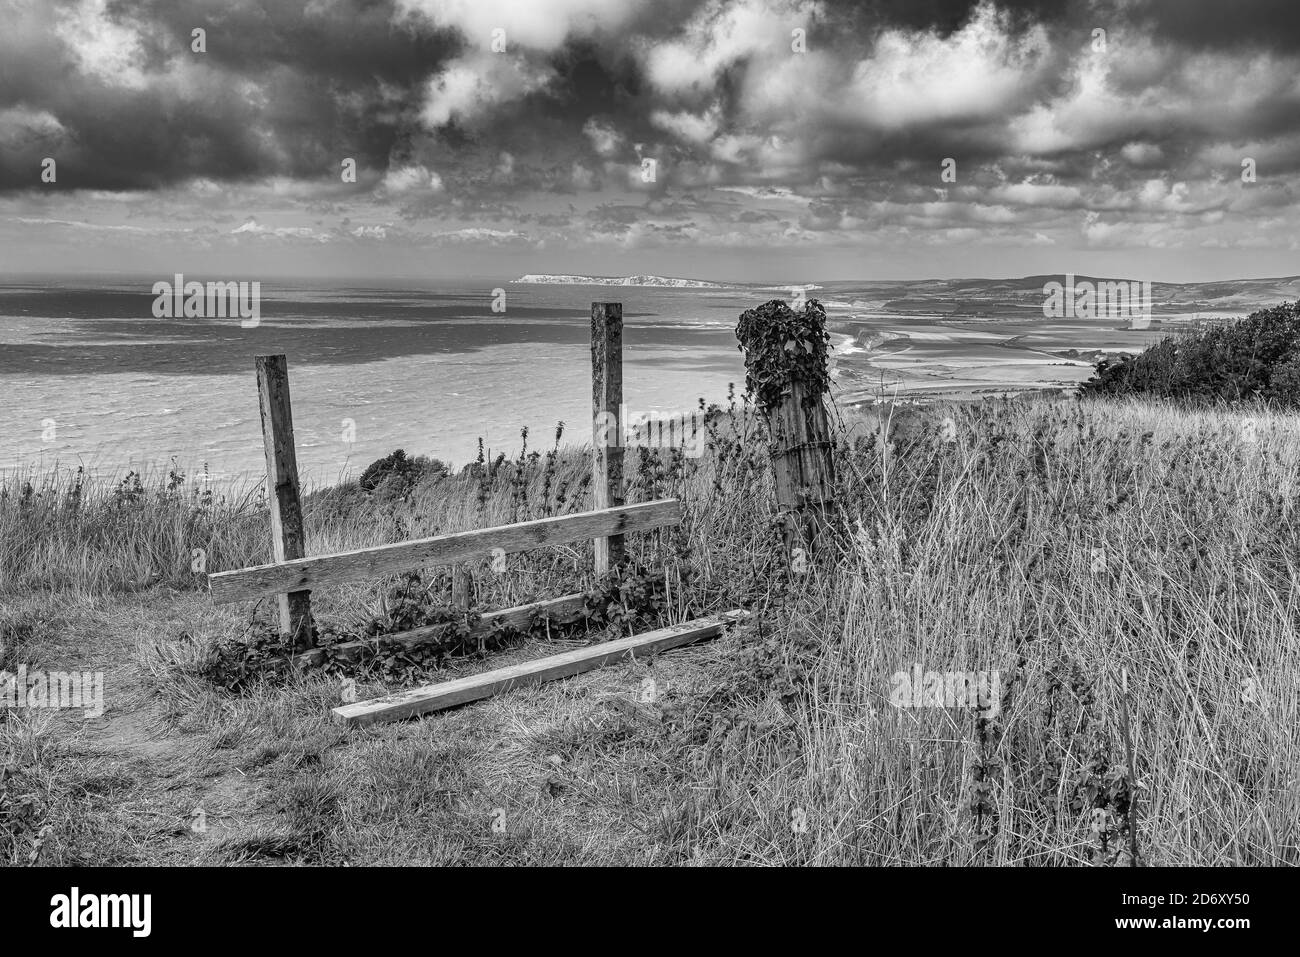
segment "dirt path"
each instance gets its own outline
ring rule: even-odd
[[[184,617],[187,609],[138,596],[105,598],[73,609],[66,617],[50,613],[46,623],[57,641],[43,641],[28,651],[44,670],[102,673],[104,712],[96,717],[80,709],[64,709],[33,714],[32,729],[56,747],[55,783],[60,786],[43,801],[48,822],[59,831],[62,817],[76,840],[64,842],[73,859],[91,864],[189,864],[209,862],[211,845],[239,837],[259,825],[265,788],[234,764],[235,753],[213,748],[209,734],[185,732],[163,714],[141,662],[141,644],[169,626],[153,619]],[[41,862],[54,863],[53,854],[43,849]]]
[[[76,710],[43,713],[41,734],[50,741],[30,779],[49,783],[40,798],[44,824],[52,829],[41,863],[121,865],[360,863],[612,862],[659,859],[658,840],[645,840],[667,804],[671,775],[660,754],[663,730],[659,701],[666,693],[710,680],[700,665],[721,653],[712,643],[676,650],[653,662],[627,662],[567,680],[527,688],[430,718],[349,731],[331,722],[328,709],[339,703],[338,681],[314,675],[258,686],[246,695],[222,691],[194,676],[188,636],[230,632],[202,596],[153,594],[96,599],[52,616],[45,641],[30,651],[43,668],[103,672],[105,710],[95,718]],[[461,668],[479,670],[556,652],[544,643],[512,649]],[[384,686],[370,679],[360,694],[381,694]]]

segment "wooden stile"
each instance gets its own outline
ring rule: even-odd
[[[593,408],[593,504],[598,509],[621,506],[625,501],[622,436],[623,371],[622,366],[622,304],[615,302],[593,302],[591,308],[591,341]],[[622,561],[625,553],[625,541],[622,534],[595,539],[595,574],[602,575]]]
[[[286,355],[263,355],[255,357],[261,421],[267,470],[267,490],[270,507],[273,558],[280,563],[305,557],[305,544]],[[297,589],[278,595],[281,631],[290,635],[293,648],[310,647],[314,642],[309,590]]]
[[[273,534],[273,563],[208,575],[211,598],[218,604],[275,595],[279,603],[282,630],[292,634],[294,654],[278,659],[272,668],[320,666],[330,660],[354,661],[383,644],[413,648],[445,638],[457,625],[441,624],[319,648],[315,644],[309,592],[319,585],[384,577],[424,565],[449,565],[452,569],[452,607],[468,615],[473,609],[473,577],[466,563],[497,554],[590,540],[595,544],[595,572],[602,575],[625,560],[625,534],[681,523],[681,502],[667,499],[627,506],[625,497],[622,344],[622,303],[593,301],[591,332],[593,419],[593,500],[596,508],[590,511],[307,558],[306,554],[286,359],[283,355],[258,356],[256,364]],[[735,610],[469,677],[334,709],[337,720],[359,726],[434,711],[520,687],[589,671],[614,661],[663,651],[720,634],[749,613]],[[579,593],[483,614],[469,629],[469,635],[486,636],[502,623],[523,628],[540,620],[566,625],[582,620],[588,595]]]
[[[208,581],[214,602],[220,604],[334,583],[380,577],[428,564],[444,565],[483,558],[499,548],[508,554],[546,545],[560,544],[678,524],[681,520],[681,505],[676,499],[668,499],[549,518],[493,528],[469,531],[328,555],[211,574]]]

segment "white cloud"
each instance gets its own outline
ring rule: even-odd
[[[570,181],[574,189],[584,191],[594,189],[597,183],[596,173],[587,167],[576,162],[571,166]]]
[[[404,14],[427,18],[439,26],[458,28],[471,45],[490,50],[494,30],[504,30],[508,50],[521,46],[543,51],[555,51],[571,36],[589,36],[616,29],[636,15],[648,0],[496,0],[398,0],[398,9]]]
[[[443,126],[453,118],[470,119],[495,106],[518,99],[545,86],[553,76],[551,69],[543,65],[533,65],[522,59],[505,55],[479,52],[462,57],[452,62],[443,73],[429,81],[426,101],[420,117],[429,128]]]
[[[792,30],[797,27],[806,28],[822,9],[821,4],[807,0],[712,0],[686,24],[682,39],[644,44],[643,55],[648,75],[653,85],[662,92],[679,94],[694,91],[711,91],[717,77],[726,68],[744,58],[756,55],[773,59],[805,56],[792,51]]]
[[[703,145],[718,134],[721,119],[720,112],[716,105],[703,114],[692,113],[686,111],[671,113],[664,110],[653,111],[650,116],[651,123],[675,136],[679,139],[697,145]]]
[[[811,198],[798,195],[789,188],[781,186],[720,186],[715,188],[719,192],[729,192],[741,194],[754,199],[783,201],[806,205],[812,202]]]
[[[1138,203],[1142,208],[1175,212],[1191,211],[1196,207],[1189,201],[1190,192],[1187,183],[1183,182],[1166,183],[1163,179],[1150,179],[1145,182],[1140,189],[1137,196]]]
[[[242,235],[262,238],[285,239],[298,239],[321,243],[329,242],[333,238],[331,233],[304,226],[298,227],[270,227],[262,225],[254,218],[250,218],[239,226],[230,231],[232,235]]]
[[[995,187],[987,192],[989,196],[998,201],[1027,206],[1067,207],[1079,204],[1083,198],[1083,194],[1078,187],[1026,182]]]
[[[401,194],[419,190],[428,190],[435,193],[440,192],[445,188],[441,176],[421,165],[408,165],[387,171],[381,183],[381,188],[391,194]]]
[[[47,218],[14,217],[14,221],[27,226],[56,226],[79,230],[150,234],[165,232],[188,232],[188,229],[159,229],[121,224],[104,224]]]
[[[107,13],[108,0],[83,0],[79,4],[67,7],[59,13],[54,32],[64,42],[83,72],[109,85],[138,89],[146,86],[146,78],[140,67],[144,57],[140,36],[135,29],[111,19]]]
[[[32,140],[53,141],[61,140],[67,132],[55,115],[45,110],[35,110],[20,106],[0,109],[0,145],[10,149],[24,146]]]
[[[1068,74],[1069,86],[1064,92],[1036,104],[1007,122],[1007,147],[1014,151],[1037,154],[1097,148],[1125,139],[1131,141],[1121,148],[1121,155],[1135,165],[1156,165],[1160,161],[1144,138],[1170,132],[1221,135],[1257,116],[1266,116],[1290,94],[1297,64],[1266,54],[1248,56],[1218,52],[1192,53],[1178,56],[1149,37],[1136,34],[1127,37],[1123,54],[1080,58]]]
[[[583,128],[583,132],[591,141],[594,149],[599,156],[606,158],[614,157],[623,147],[624,142],[621,134],[611,126],[600,122],[593,118],[587,121]]]
[[[528,236],[516,230],[503,230],[479,227],[466,227],[458,229],[432,234],[429,238],[434,241],[452,244],[480,244],[498,245],[526,241]]]
[[[1037,75],[1050,64],[1050,46],[1044,29],[1035,26],[1018,39],[1011,34],[1010,20],[985,1],[964,27],[947,37],[890,30],[882,32],[871,55],[854,66],[852,78],[838,100],[838,113],[884,129],[897,129],[942,121],[998,118],[1028,102],[1037,86]]]
[[[1120,151],[1122,157],[1131,164],[1137,166],[1151,166],[1162,162],[1164,158],[1163,150],[1156,144],[1140,142],[1130,142],[1122,147]]]

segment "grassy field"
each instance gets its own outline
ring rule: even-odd
[[[764,446],[739,415],[722,419],[702,460],[629,452],[629,502],[673,494],[686,503],[682,527],[631,538],[639,571],[624,580],[636,612],[446,660],[388,658],[348,672],[314,672],[228,685],[212,679],[220,643],[265,631],[268,607],[211,605],[197,573],[270,560],[261,488],[213,491],[177,473],[111,483],[73,473],[11,477],[0,491],[0,668],[103,670],[108,709],[100,719],[65,710],[0,710],[0,859],[11,864],[279,863],[362,864],[849,864],[1128,865],[1134,845],[1142,865],[1300,864],[1300,609],[1296,601],[1300,427],[1297,418],[1097,400],[972,403],[840,422],[841,535],[804,571],[793,571],[780,549]],[[364,491],[354,485],[315,492],[307,502],[308,549],[317,553],[590,508],[585,456],[563,449],[445,476],[435,470]],[[362,698],[740,605],[754,612],[749,624],[716,642],[518,692],[421,720],[349,732],[329,720],[350,680]],[[388,629],[449,600],[449,579],[435,570],[418,584],[381,582],[322,590],[312,603],[332,636]],[[593,588],[590,545],[513,556],[504,574],[477,567],[475,605],[484,610]],[[922,672],[997,672],[998,708],[897,706],[898,675]]]

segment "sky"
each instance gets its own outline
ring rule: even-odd
[[[226,280],[262,276],[473,278],[531,273],[654,274],[717,280],[789,282],[1079,273],[1168,282],[1300,274],[1300,5],[1294,0],[978,0],[219,0],[0,0],[0,273],[183,273]]]

